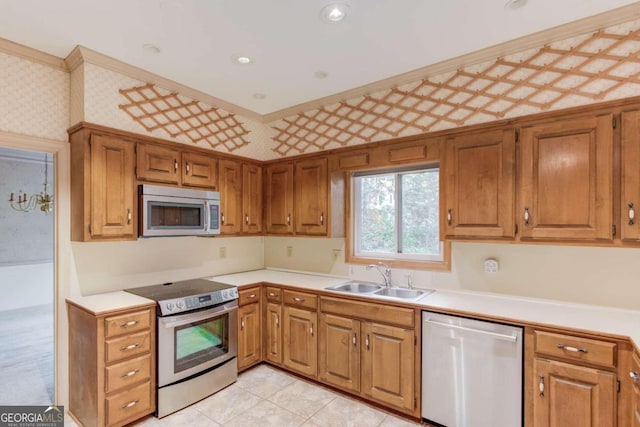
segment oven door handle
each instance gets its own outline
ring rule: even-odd
[[[183,315],[178,317],[170,318],[160,318],[159,321],[164,327],[168,329],[173,328],[200,321],[223,315],[237,310],[237,305],[233,305],[235,306],[225,309],[221,310],[217,309],[204,312],[196,316],[192,314]]]

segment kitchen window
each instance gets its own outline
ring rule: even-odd
[[[426,166],[422,165],[389,170],[356,172],[351,175],[351,222],[349,262],[366,262],[381,261],[398,266],[413,266],[417,264],[421,267],[448,268],[449,250],[448,244],[441,242],[439,236],[439,165]]]

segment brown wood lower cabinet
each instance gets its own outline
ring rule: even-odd
[[[534,363],[535,381],[534,388],[534,427],[558,426],[567,427],[608,427],[616,425],[616,377],[614,373],[602,371],[597,369],[574,365],[561,362],[535,358]]]
[[[640,427],[640,354],[634,352],[632,359],[632,367],[630,372],[630,376],[632,383],[632,420],[631,425],[634,427]]]
[[[238,370],[242,370],[261,361],[261,343],[262,339],[261,330],[261,312],[259,303],[254,303],[248,305],[239,307],[238,312],[239,324],[238,345]]]
[[[320,380],[335,386],[356,392],[360,392],[360,367],[361,363],[360,350],[360,321],[330,314],[321,313],[319,325],[319,376]]]
[[[284,305],[283,309],[283,321],[284,325],[283,332],[283,365],[304,374],[315,378],[317,374],[317,312]]]
[[[277,364],[281,364],[283,359],[282,356],[282,331],[281,327],[282,311],[282,307],[280,303],[269,302],[266,304],[265,323],[265,359],[270,362]]]

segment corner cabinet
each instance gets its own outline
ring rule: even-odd
[[[83,130],[71,134],[71,240],[76,241],[113,240],[133,240],[137,238],[136,215],[136,199],[134,170],[135,162],[135,145],[132,141]]]
[[[518,214],[522,240],[574,240],[611,241],[613,237],[613,114],[561,121],[522,128],[520,142],[520,193]]]
[[[243,193],[242,204],[244,219],[242,229],[243,233],[261,233],[263,228],[262,215],[262,168],[256,165],[242,164],[242,170],[243,178],[242,183]]]
[[[240,290],[239,295],[238,323],[239,327],[238,340],[238,370],[240,371],[260,362],[262,358],[261,309],[261,287],[252,287]]]
[[[69,335],[69,410],[73,417],[86,427],[117,427],[129,424],[155,411],[155,304],[97,314],[89,311],[68,301]]]
[[[621,238],[626,241],[640,241],[640,219],[635,215],[640,212],[639,208],[640,204],[640,111],[622,112],[621,167]]]
[[[282,289],[273,287],[266,287],[266,296],[265,313],[264,317],[265,321],[265,325],[264,356],[266,360],[277,365],[281,364],[283,359],[282,350],[283,352],[282,339],[282,307],[281,303],[282,299]]]
[[[294,187],[293,180],[294,171],[292,163],[279,164],[270,165],[266,167],[266,177],[265,190],[266,194],[265,205],[266,232],[270,234],[293,234],[293,191]]]
[[[515,234],[514,207],[515,177],[515,129],[510,129],[466,135],[445,140],[444,184],[445,189],[444,218],[446,218],[444,232],[445,238],[513,238]]]
[[[220,173],[221,221],[221,230],[222,234],[262,233],[262,168],[255,165],[245,164],[238,161],[225,159],[219,162]]]
[[[294,165],[294,195],[295,217],[295,230],[296,234],[320,235],[326,235],[328,231],[328,165],[327,158],[315,158],[311,159],[296,161]]]

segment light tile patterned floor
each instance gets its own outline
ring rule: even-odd
[[[300,379],[266,365],[261,365],[240,375],[237,382],[212,396],[178,412],[161,419],[149,417],[135,424],[136,427],[255,427],[377,427],[414,427],[420,425],[387,413],[319,386]],[[65,425],[76,426],[70,419]]]

